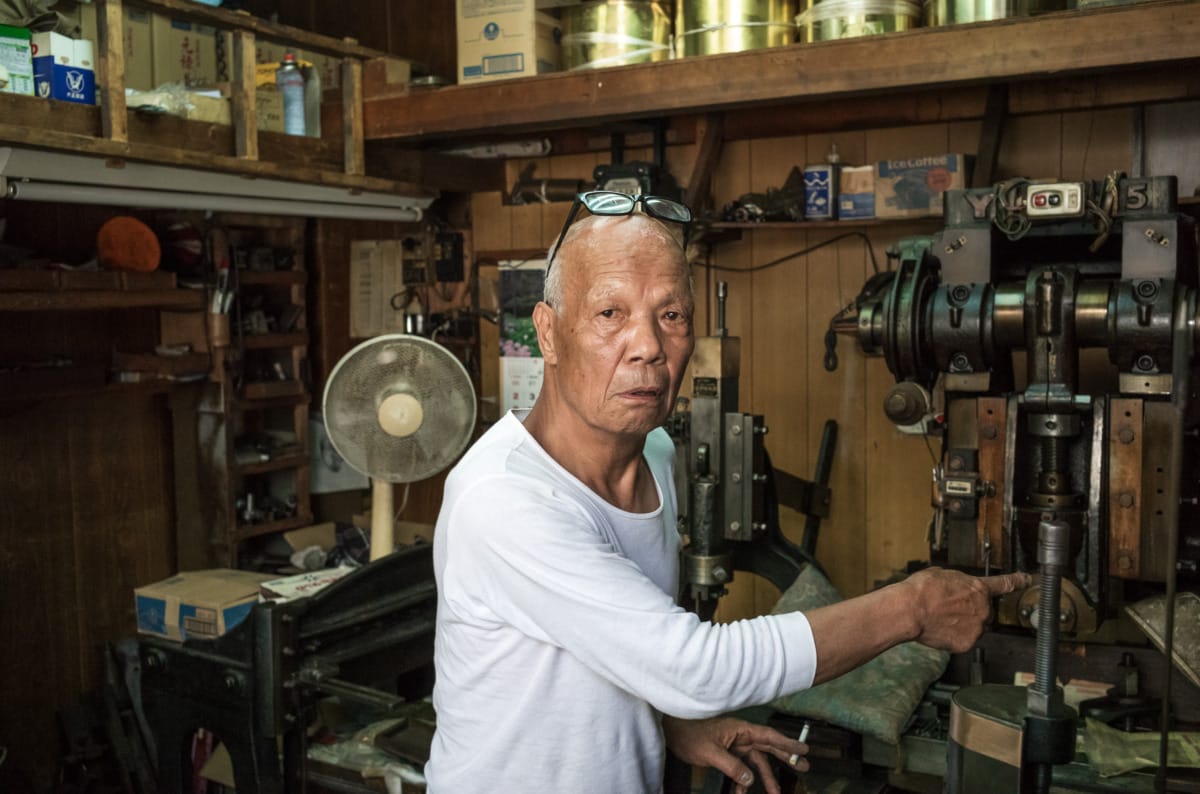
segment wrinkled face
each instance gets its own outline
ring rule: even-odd
[[[564,266],[563,301],[557,312],[542,303],[535,313],[547,366],[546,377],[554,380],[554,395],[565,408],[593,429],[620,435],[644,435],[663,423],[672,407],[694,343],[692,325],[694,307],[686,261],[677,243],[666,237],[656,222],[638,214],[619,218],[591,219],[587,230],[563,246],[563,261],[554,266]]]

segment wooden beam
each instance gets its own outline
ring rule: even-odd
[[[372,58],[386,56],[384,52],[362,46],[354,42],[314,33],[297,27],[269,22],[244,12],[235,12],[186,0],[127,0],[127,4],[174,18],[197,22],[216,27],[223,30],[244,30],[252,32],[259,38],[299,45],[305,49],[335,57],[355,56],[361,58]]]
[[[109,140],[120,142],[128,141],[124,77],[125,72],[124,49],[123,13],[121,0],[100,0],[97,9],[97,31],[99,50],[96,75],[100,105],[102,135]]]
[[[365,174],[364,134],[362,104],[363,100],[363,64],[358,58],[345,58],[342,64],[342,77],[344,170],[347,174],[360,175]]]
[[[192,168],[204,168],[249,177],[267,177],[310,184],[325,185],[422,197],[432,195],[432,191],[411,184],[367,176],[345,174],[340,171],[281,162],[251,161],[234,156],[192,151],[149,142],[119,142],[78,133],[46,128],[36,129],[5,121],[0,123],[0,141],[32,147]]]
[[[368,96],[365,109],[367,138],[413,140],[441,136],[579,126],[690,112],[810,101],[1075,74],[1091,71],[1140,68],[1148,64],[1181,64],[1200,60],[1200,3],[1171,1],[1100,8],[801,45],[600,70],[567,72],[374,99]]]
[[[236,156],[248,160],[257,160],[259,156],[256,98],[257,88],[254,34],[246,31],[236,31],[233,35],[233,77],[231,89],[232,111]]]
[[[685,204],[695,211],[699,210],[703,202],[707,201],[710,183],[721,153],[724,131],[724,116],[718,112],[704,116],[698,124],[697,135],[699,139],[694,165],[685,193]]]
[[[0,292],[0,310],[7,311],[98,310],[143,307],[153,307],[200,310],[204,305],[204,296],[200,291],[181,289],[164,290],[82,290],[70,291],[66,290],[35,292]]]

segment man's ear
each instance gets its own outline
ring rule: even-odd
[[[539,345],[545,363],[553,365],[557,363],[555,328],[555,321],[558,315],[553,308],[543,301],[536,304],[533,310],[532,318],[536,329]]]

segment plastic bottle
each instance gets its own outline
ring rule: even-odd
[[[284,130],[288,135],[306,135],[304,93],[305,95],[305,82],[303,74],[297,64],[294,54],[288,52],[276,74],[277,85],[282,94],[284,110]]]

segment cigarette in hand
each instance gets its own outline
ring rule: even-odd
[[[801,732],[798,737],[798,741],[801,743],[805,743],[811,726],[806,722],[802,727]],[[799,759],[799,754],[792,754],[789,759],[789,765],[794,767],[797,763]]]

